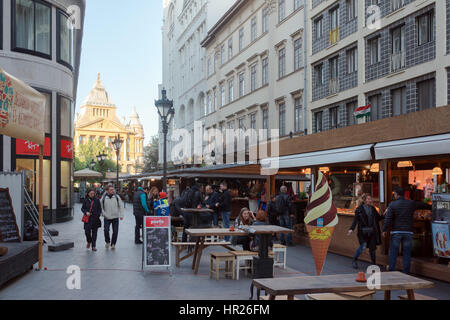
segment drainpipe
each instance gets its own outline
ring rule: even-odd
[[[304,101],[303,105],[304,121],[304,135],[308,135],[307,124],[307,108],[308,100],[307,96],[308,90],[307,92],[308,84],[307,78],[308,66],[308,52],[307,48],[308,48],[307,26],[308,21],[307,16],[308,16],[307,11],[307,5],[309,1],[304,1],[304,30],[303,34],[304,44],[304,82],[303,97]]]

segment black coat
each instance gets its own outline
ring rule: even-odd
[[[414,212],[420,209],[431,210],[431,206],[424,203],[406,199],[402,197],[397,200],[391,203],[388,208],[385,218],[385,222],[383,228],[383,232],[386,232],[388,228],[392,226],[392,231],[413,232]]]
[[[211,209],[215,211],[216,213],[218,210],[218,208],[216,206],[217,203],[219,203],[219,196],[217,192],[213,191],[212,193],[208,195],[208,194],[206,195],[204,203],[205,203],[205,206],[209,206],[209,209]]]
[[[372,219],[372,225],[369,225],[368,217],[364,208],[361,204],[355,211],[355,216],[352,225],[349,229],[354,230],[358,225],[358,230],[357,234],[360,245],[364,242],[366,242],[368,247],[371,251],[375,250],[377,245],[381,245],[381,234],[379,222],[384,218],[378,214],[377,210],[373,206],[369,206],[372,211],[372,214],[375,219]],[[371,237],[364,236],[362,229],[368,227],[372,227],[374,231]]]
[[[92,198],[91,200],[88,196],[84,201],[81,210],[83,214],[87,214],[90,210],[92,201],[93,201],[93,203],[90,217],[88,223],[84,223],[84,229],[87,231],[93,229],[97,229],[101,227],[101,222],[100,217],[102,213],[102,210],[100,200],[96,197]]]
[[[232,198],[230,193],[228,189],[224,191],[219,193],[219,211],[222,212],[231,212],[232,210]]]

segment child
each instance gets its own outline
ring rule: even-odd
[[[167,197],[167,195],[165,192],[161,192],[159,195],[159,200],[154,201],[153,205],[154,211],[156,216],[169,216],[169,212],[170,208]]]

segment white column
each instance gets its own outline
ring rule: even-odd
[[[438,61],[447,55],[447,44],[444,39],[447,32],[446,27],[447,21],[446,12],[446,1],[435,1],[436,10],[435,11],[436,17],[435,21],[436,25],[436,57],[437,61]],[[436,78],[436,106],[446,106],[448,103],[447,99],[448,89],[447,90],[448,83],[447,72],[445,64],[437,63]]]
[[[6,171],[11,171],[11,138],[8,136],[3,136],[3,171],[8,172]]]
[[[52,117],[51,121],[52,125],[52,147],[51,164],[52,176],[51,174],[52,180],[52,209],[56,209],[57,207],[57,150],[57,135],[58,137],[57,128],[57,121],[56,117],[57,113],[57,95],[54,91],[52,94]]]

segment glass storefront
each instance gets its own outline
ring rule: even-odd
[[[27,191],[33,200],[36,205],[39,205],[39,159],[16,159],[16,170],[19,172],[25,171],[25,187]],[[51,204],[51,160],[44,160],[43,165],[44,170],[43,183],[43,202],[44,208],[50,208]]]
[[[60,205],[58,205],[62,208],[71,208],[72,206],[72,201],[71,197],[72,193],[72,182],[73,184],[72,177],[72,162],[70,161],[61,161],[61,165],[60,186]]]

